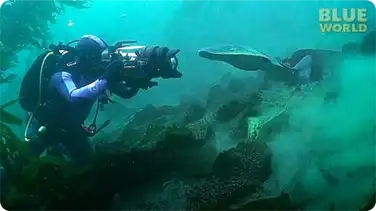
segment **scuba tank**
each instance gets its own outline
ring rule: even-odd
[[[48,85],[49,80],[53,74],[57,72],[59,69],[63,68],[65,64],[74,61],[74,48],[69,46],[72,42],[78,42],[76,41],[69,42],[66,46],[61,43],[57,45],[50,45],[50,51],[47,51],[38,56],[32,65],[26,73],[22,81],[19,96],[20,99],[19,102],[22,108],[26,111],[30,112],[34,112],[40,105],[44,100],[45,92]]]
[[[32,121],[40,109],[44,106],[46,99],[46,93],[51,76],[62,68],[68,63],[74,61],[75,55],[74,48],[69,46],[72,43],[77,42],[77,40],[74,40],[65,45],[61,43],[57,45],[50,45],[50,51],[47,51],[38,56],[32,65],[26,73],[22,81],[20,90],[19,95],[19,101],[20,105],[23,109],[31,114],[28,121],[25,131],[24,135],[26,140],[30,139],[27,134]],[[38,133],[40,132],[44,133],[46,129],[44,128],[39,128]]]

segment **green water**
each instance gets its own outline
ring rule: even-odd
[[[359,42],[365,33],[324,33],[320,31],[318,12],[320,8],[367,8],[368,31],[375,30],[375,6],[366,1],[139,1],[95,1],[90,9],[82,10],[67,8],[65,14],[57,17],[57,24],[50,25],[53,42],[74,40],[85,34],[94,34],[104,39],[109,43],[114,43],[119,40],[137,40],[139,44],[168,46],[181,49],[180,58],[180,69],[184,75],[182,79],[160,80],[159,86],[150,90],[140,92],[137,96],[129,100],[116,99],[123,105],[110,106],[100,118],[105,119],[109,117],[113,119],[114,125],[107,131],[115,131],[132,112],[119,113],[123,106],[133,109],[139,109],[148,104],[159,105],[176,105],[187,95],[205,96],[208,88],[226,73],[231,72],[240,76],[252,74],[243,72],[223,63],[206,60],[198,56],[197,51],[202,47],[225,43],[249,46],[274,57],[284,58],[300,48],[311,48],[340,49],[344,43],[354,41]],[[337,209],[362,206],[374,190],[376,164],[375,157],[375,107],[375,58],[354,59],[348,59],[339,69],[340,77],[336,87],[341,91],[337,103],[323,107],[321,103],[323,92],[310,96],[292,111],[291,125],[304,126],[301,131],[287,131],[280,134],[270,145],[274,153],[273,162],[273,176],[278,183],[274,191],[283,190],[291,195],[293,202],[310,201],[308,209],[328,208],[334,200]],[[1,103],[16,98],[22,77],[18,77],[13,83],[1,85]],[[35,57],[36,53],[25,50],[19,53],[21,64],[13,70],[22,76]],[[23,118],[23,111],[16,106],[8,110]],[[15,131],[21,136],[24,127],[14,127]]]

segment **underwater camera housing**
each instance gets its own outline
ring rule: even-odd
[[[102,54],[102,63],[109,63],[112,61],[117,60],[121,60],[124,64],[125,69],[126,67],[130,68],[135,67],[135,66],[137,62],[137,58],[136,51],[140,49],[144,48],[147,46],[134,45],[130,45],[131,43],[135,43],[138,41],[132,40],[128,41],[122,41],[118,42],[113,46],[109,46]]]
[[[109,45],[106,50],[102,51],[101,59],[102,67],[106,67],[108,65],[113,61],[122,61],[124,67],[120,70],[122,77],[121,81],[129,83],[127,84],[132,84],[132,82],[137,81],[137,82],[146,80],[146,81],[150,80],[155,77],[152,72],[140,67],[145,67],[148,62],[143,59],[138,59],[136,52],[147,47],[142,45],[133,45],[138,42],[135,40],[128,40],[124,41],[120,41],[113,45]],[[61,63],[67,63],[72,60],[74,60],[76,54],[76,48],[70,45],[79,41],[78,40],[74,40],[66,44],[62,44],[61,42],[57,45],[50,45],[50,50],[58,55],[62,55],[62,59]],[[177,65],[177,59],[173,57],[171,63]],[[68,54],[67,52],[72,52]]]
[[[107,50],[103,51],[102,56],[102,64],[106,65],[113,61],[118,60],[122,61],[123,65],[122,73],[124,82],[129,81],[130,78],[135,79],[144,79],[148,78],[150,80],[149,76],[146,72],[142,71],[139,67],[146,64],[146,61],[141,60],[137,58],[136,52],[146,47],[142,45],[130,45],[138,41],[132,40],[128,41],[121,41],[117,43],[113,46],[109,46]]]
[[[105,50],[102,54],[102,61],[104,64],[108,64],[112,61],[116,60],[120,60],[124,63],[123,74],[124,78],[127,78],[129,76],[134,79],[149,79],[161,77],[164,78],[179,78],[183,75],[177,70],[179,63],[176,54],[181,50],[175,50],[171,57],[167,60],[169,66],[167,71],[163,71],[164,67],[160,68],[155,66],[152,69],[148,64],[148,59],[142,58],[138,58],[138,52],[142,49],[146,48],[148,46],[138,45],[130,45],[131,43],[135,43],[138,41],[133,40],[129,41],[122,41],[117,43],[113,46],[108,47],[108,50]]]
[[[135,45],[130,45],[137,42],[136,40],[127,40],[125,41],[119,41],[114,45],[110,46],[102,52],[101,58],[101,62],[104,67],[111,63],[112,61],[119,60],[123,61],[124,67],[122,71],[124,78],[124,82],[130,76],[138,78],[145,77],[145,74],[136,69],[141,65],[143,61],[137,60],[136,50],[137,51],[147,46]],[[57,55],[63,55],[61,63],[67,63],[70,61],[74,60],[75,55],[77,55],[77,51],[75,47],[71,46],[73,44],[78,42],[80,40],[73,40],[66,44],[59,42],[57,45],[53,44],[49,46],[49,49]],[[71,52],[68,55],[67,52]]]

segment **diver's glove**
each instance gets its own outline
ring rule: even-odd
[[[165,78],[178,78],[182,77],[182,73],[177,70],[178,64],[178,60],[176,56],[180,51],[179,49],[170,49],[167,47],[149,46],[145,48],[136,52],[139,67],[144,71],[152,78],[156,78],[160,77]]]

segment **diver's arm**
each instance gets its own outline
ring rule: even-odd
[[[58,72],[53,75],[51,79],[51,85],[55,88],[56,88],[63,98],[70,102],[75,102],[84,99],[95,99],[107,89],[107,81],[104,79],[98,79],[90,84],[80,88],[77,88],[75,84],[72,79],[71,74],[66,72]]]

